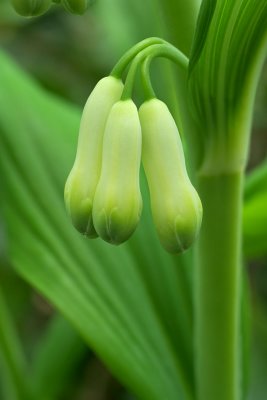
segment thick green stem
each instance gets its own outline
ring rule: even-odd
[[[241,231],[242,179],[243,173],[239,173],[224,174],[199,177],[199,192],[203,205],[203,223],[198,243],[196,263],[195,298],[195,311],[196,317],[195,334],[196,366],[197,400],[240,400],[240,346],[239,342],[240,338],[240,309]]]

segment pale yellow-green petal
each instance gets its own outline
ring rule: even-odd
[[[66,207],[74,225],[80,232],[90,237],[97,237],[92,220],[92,205],[96,187],[99,179],[101,170],[102,150],[103,138],[106,122],[110,111],[112,107],[120,98],[123,88],[122,81],[110,76],[100,80],[90,95],[84,108],[80,126],[77,154],[74,164],[66,183],[65,190],[65,199]]]
[[[198,233],[201,224],[202,214],[202,209],[201,202],[197,193],[191,183],[187,174],[182,146],[178,130],[171,114],[166,105],[161,101],[157,99],[153,99],[144,103],[140,108],[139,114],[142,128],[143,147],[142,152],[142,159],[149,186],[152,212],[154,221],[160,241],[167,251],[177,253],[184,251],[193,243]]]
[[[114,244],[119,244],[128,239],[135,229],[139,221],[142,207],[142,203],[139,185],[139,171],[141,159],[141,129],[137,109],[135,105],[131,100],[117,102],[113,107],[108,119],[104,136],[102,166],[100,181],[97,187],[93,207],[93,217],[94,225],[98,234],[105,240]]]

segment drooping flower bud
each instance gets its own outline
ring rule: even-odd
[[[88,0],[61,0],[63,5],[68,12],[75,14],[83,14],[86,10],[88,6]]]
[[[154,221],[160,241],[166,250],[173,253],[178,253],[184,251],[192,244],[196,237],[200,228],[202,217],[202,206],[198,195],[190,181],[186,169],[183,150],[178,130],[174,120],[166,105],[161,101],[157,99],[153,99],[146,102],[140,107],[139,114],[141,123],[143,143],[142,159],[149,186],[152,212]]]
[[[110,111],[112,107],[120,98],[123,88],[123,83],[119,79],[109,76],[100,80],[90,95],[85,105],[81,121],[80,128],[77,153],[75,161],[66,183],[64,196],[66,207],[74,225],[78,231],[90,237],[96,237],[97,235],[93,225],[92,216],[92,206],[96,188],[100,175],[101,170],[102,150],[103,138],[106,122]]]
[[[104,137],[103,148],[102,167],[100,179],[96,191],[93,207],[93,220],[95,228],[99,236],[106,241],[115,244],[119,244],[127,240],[135,229],[140,218],[142,206],[142,202],[139,184],[139,171],[141,160],[141,128],[137,109],[132,100],[118,101],[112,108],[107,122]]]
[[[37,16],[41,15],[46,12],[49,8],[51,4],[51,0],[12,0],[12,2],[13,6],[17,13],[23,16]]]

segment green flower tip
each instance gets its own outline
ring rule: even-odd
[[[202,207],[201,202],[197,193],[190,181],[186,170],[183,149],[178,130],[171,114],[166,105],[158,99],[153,99],[146,102],[140,107],[139,114],[141,123],[143,138],[143,144],[142,159],[149,186],[152,214],[159,238],[164,248],[169,252],[174,253],[178,253],[182,252],[190,247],[196,238],[200,228],[202,219]]]
[[[66,207],[74,225],[78,231],[91,238],[97,236],[92,219],[92,211],[93,203],[96,187],[98,183],[101,171],[103,138],[105,126],[109,113],[112,107],[120,98],[123,88],[122,82],[118,79],[109,76],[100,80],[89,97],[87,101],[82,115],[79,134],[78,147],[74,165],[70,173],[65,186],[65,192],[64,194]]]
[[[117,102],[112,108],[108,118],[104,135],[102,166],[101,174],[94,199],[93,210],[93,220],[97,232],[102,239],[113,244],[119,244],[127,240],[132,234],[136,228],[140,218],[142,207],[141,195],[139,185],[139,171],[141,160],[141,130],[137,108],[131,100]]]
[[[33,16],[38,16],[44,14],[49,8],[51,4],[51,0],[12,0],[12,3],[14,8],[16,12],[22,16],[28,17]]]

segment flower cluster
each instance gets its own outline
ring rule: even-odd
[[[43,14],[49,10],[53,3],[61,3],[66,10],[71,13],[76,14],[83,14],[86,10],[91,0],[11,0],[13,6],[17,13],[23,16],[29,17],[30,16],[38,16]]]
[[[142,202],[139,184],[139,170],[141,159],[141,129],[136,106],[131,100],[120,101],[123,88],[122,82],[116,78],[109,76],[100,81],[91,94],[87,102],[82,116],[77,154],[73,168],[68,178],[65,189],[65,202],[74,225],[80,232],[90,237],[94,237],[98,235],[110,243],[118,244],[128,239],[135,229],[140,218],[142,206]]]
[[[142,202],[139,184],[139,169],[142,160],[150,191],[152,214],[160,241],[167,251],[176,253],[187,249],[195,239],[200,227],[202,216],[202,206],[197,193],[190,181],[186,170],[183,150],[177,127],[169,110],[163,102],[154,98],[143,103],[139,110],[131,99],[121,100],[123,85],[122,81],[112,76],[102,78],[89,97],[82,115],[76,159],[65,186],[65,201],[68,212],[75,227],[82,233],[91,238],[99,236],[106,241],[113,244],[119,244],[127,240],[135,230],[141,216]]]

